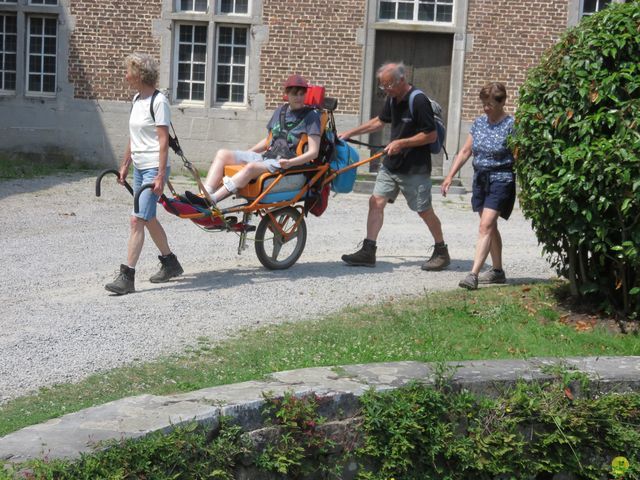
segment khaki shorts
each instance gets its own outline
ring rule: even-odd
[[[397,197],[399,192],[402,192],[410,209],[419,213],[429,210],[432,205],[432,199],[431,194],[432,184],[430,176],[425,173],[417,174],[406,174],[389,172],[387,168],[381,166],[376,179],[373,194],[377,196],[386,197],[391,204]]]

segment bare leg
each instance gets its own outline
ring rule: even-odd
[[[260,176],[260,175],[269,171],[265,164],[259,162],[255,162],[246,164],[243,169],[234,175],[231,179],[237,188],[241,188],[247,185],[251,180]],[[219,201],[227,197],[232,193],[226,187],[222,186],[213,194],[215,201]]]
[[[427,226],[430,232],[434,239],[434,243],[439,243],[444,241],[444,239],[440,220],[439,219],[432,208],[430,208],[422,212],[418,212],[418,214],[423,220]]]
[[[235,156],[232,150],[221,149],[217,153],[211,165],[204,183],[204,186],[211,190],[218,188],[220,185],[224,176],[224,167],[227,165],[232,165],[236,163]]]
[[[369,208],[367,220],[367,234],[366,238],[375,242],[383,224],[384,218],[384,209],[388,201],[387,198],[379,196],[372,195],[369,200]]]
[[[171,253],[168,243],[167,235],[164,229],[159,222],[155,216],[154,218],[146,222],[146,227],[153,241],[157,247],[160,251],[161,255],[165,256]]]
[[[502,270],[502,242],[501,235],[499,231],[496,222],[496,227],[492,236],[491,241],[490,253],[492,261],[492,267],[495,269]]]
[[[141,252],[144,242],[145,235],[144,230],[146,222],[138,217],[131,216],[130,221],[130,226],[131,228],[128,243],[127,262],[129,267],[135,268]]]
[[[499,212],[495,210],[487,208],[484,208],[480,215],[479,235],[476,246],[476,250],[472,269],[472,273],[477,275],[482,267],[492,247],[492,239],[494,239],[494,232],[497,232],[497,221],[499,217]],[[494,264],[494,268],[497,268]]]

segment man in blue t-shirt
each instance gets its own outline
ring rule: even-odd
[[[433,111],[430,102],[424,94],[415,95],[413,101],[413,113],[409,105],[410,94],[415,88],[405,79],[405,67],[403,63],[386,63],[377,70],[379,88],[385,92],[387,96],[382,112],[376,117],[363,124],[340,135],[343,140],[353,136],[382,130],[387,122],[391,124],[391,141],[385,148],[386,156],[377,175],[373,194],[370,198],[367,225],[367,234],[361,249],[352,254],[342,256],[342,260],[349,265],[374,267],[376,260],[376,241],[383,224],[383,215],[386,204],[395,200],[399,192],[402,192],[411,210],[416,211],[425,223],[434,239],[435,244],[432,256],[422,266],[423,270],[433,271],[442,270],[451,263],[447,247],[444,242],[441,224],[432,207],[431,192],[431,161],[429,144],[437,141],[437,134]]]
[[[267,172],[275,172],[279,169],[286,169],[313,161],[318,156],[320,143],[320,117],[318,112],[304,105],[305,95],[309,85],[301,75],[291,75],[284,84],[285,94],[288,101],[275,111],[267,125],[268,135],[248,151],[234,151],[223,149],[218,151],[204,182],[204,186],[215,204],[246,185],[253,179]],[[244,163],[244,168],[231,177],[224,177],[224,166]],[[210,206],[207,200],[190,192],[184,192],[192,203]],[[295,152],[300,140],[305,133],[309,139],[306,151],[299,155]]]

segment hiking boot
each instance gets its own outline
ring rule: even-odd
[[[183,269],[178,261],[177,257],[172,253],[165,256],[158,256],[161,263],[161,267],[159,271],[149,279],[150,282],[155,283],[163,283],[168,281],[172,278],[180,275],[183,273]]]
[[[439,271],[444,269],[450,265],[450,258],[447,245],[443,244],[444,245],[435,245],[433,252],[431,256],[421,267],[422,270],[429,271]]]
[[[469,273],[463,280],[459,282],[459,287],[464,288],[468,290],[474,290],[478,289],[478,277],[477,275],[473,273]]]
[[[213,205],[205,198],[199,195],[197,195],[189,191],[185,191],[185,195],[184,195],[187,199],[192,205],[200,206],[208,209]]]
[[[478,277],[478,284],[502,284],[506,283],[506,276],[504,271],[493,268],[481,274]]]
[[[118,295],[123,295],[135,292],[134,282],[135,280],[135,269],[131,268],[123,264],[120,267],[120,272],[113,282],[106,284],[105,289]]]
[[[377,249],[375,241],[364,239],[361,249],[352,254],[343,255],[341,258],[346,264],[353,266],[359,266],[374,267],[376,262],[376,251]]]

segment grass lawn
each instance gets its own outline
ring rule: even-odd
[[[614,355],[640,355],[640,344],[637,333],[624,335],[616,332],[605,322],[567,321],[568,316],[556,299],[556,294],[566,288],[558,284],[538,284],[529,286],[510,286],[482,289],[476,292],[458,291],[433,293],[412,299],[365,307],[348,309],[324,318],[242,331],[236,338],[216,343],[203,338],[183,355],[117,369],[92,376],[77,384],[65,384],[43,389],[36,394],[11,401],[0,407],[0,436],[23,427],[87,407],[128,396],[145,393],[166,394],[261,378],[272,372],[307,367],[408,360],[432,362],[481,359]]]

